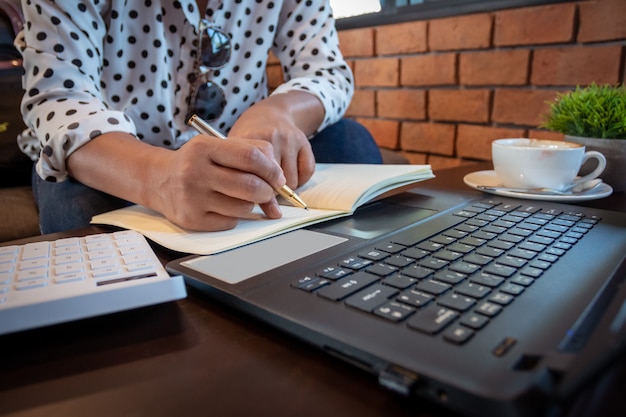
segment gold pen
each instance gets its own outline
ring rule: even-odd
[[[224,135],[198,116],[194,114],[188,119],[188,124],[196,129],[200,133],[213,136],[222,139],[227,139]],[[306,203],[292,190],[287,185],[283,185],[282,187],[276,190],[276,192],[296,206],[308,210]]]

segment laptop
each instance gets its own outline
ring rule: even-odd
[[[419,184],[415,189],[363,206],[353,216],[302,229],[223,253],[206,256],[191,255],[171,262],[165,267],[171,273],[184,275],[187,285],[373,374],[381,386],[405,396],[430,401],[467,416],[558,416],[611,363],[625,351],[626,295],[626,214],[553,202],[510,198],[476,192],[438,189],[428,184]]]

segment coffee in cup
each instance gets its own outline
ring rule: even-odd
[[[562,141],[545,140],[522,138],[509,138],[492,141],[492,158],[496,174],[504,186],[508,187],[528,189],[545,188],[560,190],[568,189],[575,185],[594,179],[602,173],[606,165],[606,160],[603,154],[596,151],[585,151],[585,147],[580,144]],[[598,164],[594,170],[581,178],[576,177],[583,163],[590,159],[596,159]]]

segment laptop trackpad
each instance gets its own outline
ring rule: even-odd
[[[236,284],[254,276],[273,269],[349,240],[341,237],[300,229],[233,250],[208,256],[202,256],[181,262],[181,265],[230,284]]]

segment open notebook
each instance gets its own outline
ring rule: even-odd
[[[352,214],[360,206],[390,192],[403,190],[407,186],[434,177],[430,165],[377,165],[355,164],[317,164],[314,176],[303,186],[296,191],[309,207],[309,211],[286,204],[280,205],[284,216],[279,219],[267,219],[259,208],[254,209],[255,218],[240,221],[235,229],[217,232],[189,232],[173,224],[160,214],[143,206],[131,206],[94,216],[92,220],[93,224],[107,224],[137,231],[160,245],[179,252],[204,255],[217,253],[320,222]]]

